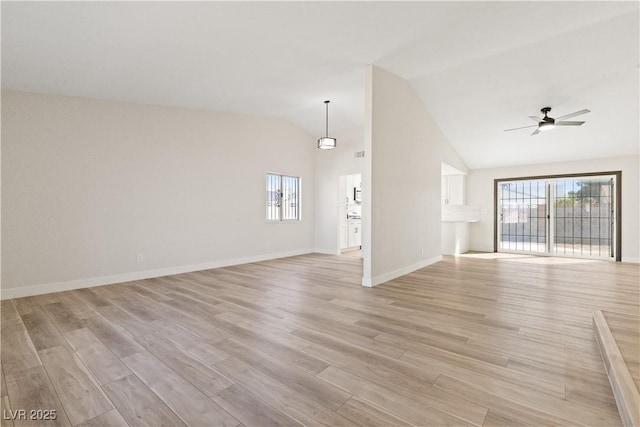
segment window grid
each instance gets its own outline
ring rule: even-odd
[[[267,173],[266,182],[266,217],[267,221],[291,221],[300,220],[300,178],[298,177],[279,174]]]
[[[499,249],[509,251],[546,252],[546,185],[544,181],[519,181],[521,182],[500,183],[501,216]]]
[[[614,257],[613,242],[613,200],[614,178],[610,176],[582,176],[550,179],[522,180],[498,183],[499,207],[499,218],[498,249],[503,251],[527,252],[532,253],[549,252],[558,254],[591,257]],[[549,213],[553,222],[552,241],[547,245],[547,217]],[[548,202],[552,204],[550,211],[546,211]],[[552,190],[549,198],[548,189]]]
[[[613,178],[586,178],[566,179],[555,182],[555,189],[554,204],[556,221],[562,220],[563,228],[557,228],[554,241],[557,252],[564,254],[597,257],[608,257],[612,252],[612,236],[611,231]]]

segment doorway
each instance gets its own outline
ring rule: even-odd
[[[620,190],[621,172],[612,172],[504,179],[495,180],[495,232],[494,252],[539,254],[546,255],[621,260],[620,205]]]
[[[362,234],[362,174],[349,174],[340,177],[339,201],[339,210],[338,214],[339,218],[339,249],[341,254],[348,254],[354,256],[361,256]]]

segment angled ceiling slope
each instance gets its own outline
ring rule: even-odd
[[[638,2],[319,2],[2,2],[2,88],[131,102],[262,115],[287,119],[317,138],[323,134],[324,99],[331,99],[333,133],[355,128],[363,125],[364,71],[367,64],[375,64],[408,80],[466,163],[471,168],[629,154],[638,154]],[[506,134],[501,130],[518,125],[549,104],[558,115],[586,108],[594,111],[581,129],[556,129],[533,143],[527,134]]]

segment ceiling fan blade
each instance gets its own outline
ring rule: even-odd
[[[528,116],[528,117],[537,122],[538,122],[538,123],[543,121],[543,119],[537,116]]]
[[[585,123],[584,121],[556,121],[555,124],[555,126],[579,126]]]
[[[590,112],[590,110],[586,109],[585,109],[569,114],[556,118],[556,121],[570,118],[575,117],[579,115],[585,114]]]
[[[540,130],[539,128],[535,130],[531,135],[532,136],[536,135],[541,132],[540,131]]]
[[[539,125],[531,125],[529,126],[520,127],[516,128],[508,129],[504,130],[505,132],[510,131],[517,130],[521,129],[535,127]]]

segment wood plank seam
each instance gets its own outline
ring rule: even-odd
[[[193,425],[198,414],[187,411],[189,395],[200,396],[202,415],[217,408],[220,423],[268,424],[281,418],[277,411],[301,424],[362,425],[506,424],[515,425],[620,425],[621,421],[592,330],[592,309],[601,308],[636,315],[638,311],[638,269],[624,265],[592,264],[545,266],[502,260],[451,258],[369,290],[360,287],[361,260],[314,254],[271,261],[8,301],[17,315],[3,316],[2,332],[23,329],[30,346],[34,344],[21,319],[31,313],[33,333],[40,338],[45,330],[57,331],[94,384],[98,382],[91,354],[77,350],[92,342],[79,326],[85,326],[120,361],[126,360],[145,374],[129,373],[130,380],[110,380],[124,373],[114,368],[97,386],[114,409],[103,409],[86,424],[121,419],[112,393],[132,393],[130,382],[172,408]],[[158,383],[164,371],[184,392],[180,396]],[[218,384],[206,366],[227,379]],[[53,382],[47,369],[41,368],[49,384]],[[32,361],[43,366],[38,351]],[[41,340],[43,346],[57,342]]]

